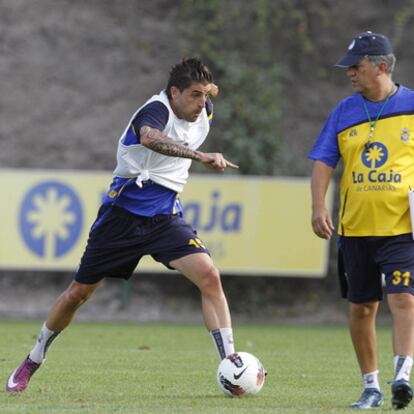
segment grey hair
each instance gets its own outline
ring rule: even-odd
[[[385,63],[387,66],[387,71],[385,71],[389,74],[392,74],[395,67],[396,59],[395,55],[393,54],[390,54],[386,55],[371,55],[367,56],[368,61],[372,64],[372,65],[377,66],[380,64]]]

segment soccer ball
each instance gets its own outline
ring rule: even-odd
[[[238,397],[255,395],[260,391],[264,384],[266,374],[267,374],[261,362],[252,354],[245,352],[238,352],[228,356],[220,362],[217,372],[217,380],[221,389],[227,396],[234,397]]]

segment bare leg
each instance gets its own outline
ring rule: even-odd
[[[402,293],[398,294],[388,294],[388,302],[393,319],[393,347],[394,355],[398,355],[413,356],[414,346],[414,297],[408,293]]]
[[[370,302],[368,303],[360,304],[350,303],[350,321],[349,319],[351,337],[362,375],[363,374],[376,371],[378,369],[377,360],[377,351],[376,330],[375,323],[379,302]]]
[[[204,253],[195,253],[173,261],[169,264],[179,271],[196,285],[200,290],[202,298],[202,310],[205,324],[207,329],[211,331],[220,328],[231,328],[231,318],[226,298],[222,288],[219,271],[214,265],[210,257]]]
[[[170,262],[170,265],[178,270],[196,285],[200,289],[202,300],[202,309],[205,325],[209,331],[220,360],[235,352],[234,347],[233,334],[231,326],[231,318],[226,298],[222,288],[219,271],[214,265],[210,257],[204,253],[195,253]]]
[[[98,287],[99,283],[90,285],[88,284],[81,284],[75,281],[72,281],[68,288],[59,296],[49,312],[46,322],[47,328],[55,332],[60,332],[68,326],[72,320],[78,308],[89,299]]]
[[[394,363],[394,380],[391,386],[392,396],[392,404],[393,408],[398,409],[406,408],[412,400],[414,394],[413,389],[410,383],[410,376],[413,363],[414,331],[414,297],[408,293],[396,293],[392,294],[388,294],[388,301],[393,319],[393,341]]]
[[[39,334],[35,346],[19,367],[15,369],[9,377],[6,387],[6,390],[11,393],[23,392],[27,387],[31,377],[41,365],[45,359],[48,348],[61,331],[69,325],[73,318],[78,308],[94,293],[99,284],[89,285],[83,284],[73,281],[69,286],[57,299],[50,311],[48,317]]]
[[[351,408],[358,409],[369,409],[378,407],[382,405],[384,401],[384,395],[381,393],[378,375],[376,328],[375,324],[379,301],[360,304],[350,303],[350,319],[349,323],[351,336],[354,348],[363,378],[364,386],[364,390],[358,401],[351,404]]]

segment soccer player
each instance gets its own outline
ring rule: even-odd
[[[39,368],[45,359],[48,348],[61,331],[69,325],[79,307],[91,297],[104,277],[130,278],[140,259],[145,255],[150,255],[168,268],[177,270],[190,280],[200,289],[203,317],[221,359],[234,352],[234,348],[230,314],[221,283],[220,275],[203,243],[197,236],[196,232],[182,217],[182,207],[177,195],[181,193],[187,180],[189,168],[193,160],[215,171],[238,167],[219,153],[209,153],[197,151],[208,135],[214,109],[209,95],[216,95],[218,91],[209,68],[196,58],[186,59],[172,67],[166,89],[151,97],[133,115],[118,143],[117,162],[112,183],[104,198],[96,219],[91,228],[87,245],[75,277],[67,289],[58,297],[41,329],[34,347],[18,368],[10,375],[6,388],[8,392],[15,393],[25,390],[33,373]]]
[[[356,409],[369,409],[382,405],[384,397],[380,387],[378,365],[375,320],[380,301],[385,291],[393,320],[394,379],[391,386],[393,408],[399,409],[407,407],[413,396],[413,390],[410,384],[410,374],[413,362],[414,336],[414,244],[410,219],[408,192],[410,187],[414,186],[414,91],[393,82],[392,74],[396,60],[389,39],[380,33],[364,32],[353,38],[346,54],[335,65],[344,68],[355,93],[342,101],[334,108],[309,155],[314,162],[311,184],[312,190],[312,223],[315,234],[323,239],[330,239],[335,228],[325,205],[325,196],[333,170],[341,157],[343,165],[340,193],[341,203],[339,215],[339,255],[344,267],[345,294],[350,303],[349,321],[351,338],[362,375],[364,389],[359,400],[351,405]]]

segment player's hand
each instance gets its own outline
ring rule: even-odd
[[[211,85],[210,83],[210,88],[209,95],[213,97],[216,97],[218,95],[219,91],[219,89],[217,85],[213,83]]]
[[[328,240],[331,238],[334,230],[334,226],[332,220],[328,211],[326,208],[321,208],[319,209],[314,209],[312,216],[312,225],[314,233],[319,237]]]
[[[240,167],[239,166],[235,164],[224,158],[223,154],[219,153],[199,153],[200,157],[199,161],[205,165],[208,168],[219,171],[224,171],[225,168],[230,168],[237,169]]]

